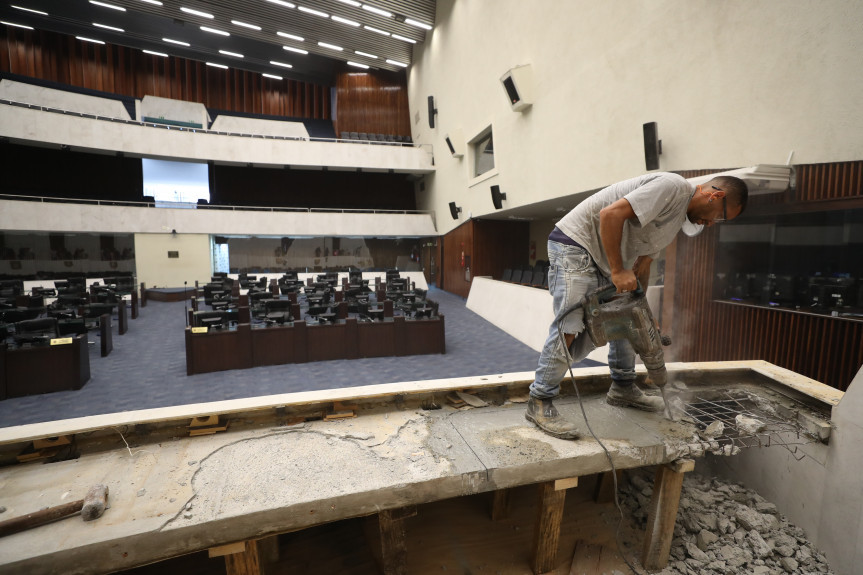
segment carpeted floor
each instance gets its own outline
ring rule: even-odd
[[[185,364],[184,329],[184,304],[150,301],[136,320],[130,320],[128,333],[120,337],[114,320],[113,351],[107,358],[100,357],[97,331],[90,333],[91,380],[80,390],[9,399],[0,402],[0,427],[4,427],[115,412],[284,393],[385,383],[483,375],[535,370],[539,354],[466,308],[464,299],[439,289],[431,288],[427,296],[440,304],[440,313],[445,316],[447,354],[331,361],[264,367],[187,376]],[[600,365],[592,361],[586,360],[579,365]]]

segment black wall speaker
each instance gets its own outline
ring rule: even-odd
[[[643,125],[645,160],[647,170],[655,170],[659,168],[659,156],[661,153],[661,142],[658,138],[657,122],[644,123]]]
[[[437,112],[434,103],[434,96],[428,96],[428,117],[429,129],[435,129],[435,116]]]
[[[499,185],[491,185],[491,194],[493,203],[496,210],[502,209],[502,201],[506,199],[506,194],[500,192],[500,188]]]
[[[459,213],[461,210],[461,208],[456,206],[455,202],[450,202],[449,205],[451,215],[454,220],[457,220],[459,217]]]

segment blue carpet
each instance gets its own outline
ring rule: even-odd
[[[285,393],[396,382],[496,374],[535,370],[539,354],[466,308],[466,299],[432,287],[427,296],[440,304],[439,311],[445,316],[446,354],[330,361],[262,367],[186,376],[184,333],[184,302],[149,302],[137,319],[129,321],[129,331],[120,337],[114,320],[113,351],[107,358],[100,357],[98,332],[90,332],[91,380],[80,390],[0,400],[0,427],[4,427],[107,413]],[[579,366],[603,365],[586,359]]]

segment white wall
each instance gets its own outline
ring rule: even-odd
[[[434,144],[436,172],[418,198],[422,209],[436,209],[443,234],[459,224],[447,217],[449,202],[454,200],[474,217],[494,212],[487,186],[499,184],[510,208],[597,188],[645,172],[642,123],[656,121],[663,146],[661,170],[727,168],[766,163],[784,163],[793,149],[793,164],[863,159],[863,76],[859,72],[863,48],[858,27],[863,18],[863,3],[858,0],[725,0],[658,0],[651,2],[591,2],[584,0],[530,3],[519,0],[472,1],[438,0],[436,25],[424,44],[416,46],[409,76],[410,108],[415,142]],[[467,157],[452,159],[442,138],[460,128],[467,141],[490,123],[494,127],[497,176],[470,188]],[[524,113],[513,113],[498,78],[513,66],[530,63],[533,68],[535,104]],[[435,130],[427,128],[427,96],[433,95],[438,111]]]
[[[136,268],[138,282],[146,284],[147,288],[159,287],[177,288],[186,285],[193,287],[195,282],[208,283],[211,277],[212,265],[210,250],[210,236],[205,234],[157,234],[135,233]],[[178,251],[179,258],[168,258],[168,251]]]

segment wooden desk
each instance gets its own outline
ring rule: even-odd
[[[81,389],[90,378],[90,369],[87,334],[72,337],[72,344],[11,349],[4,347],[0,361],[0,399],[33,395],[60,391]]]

